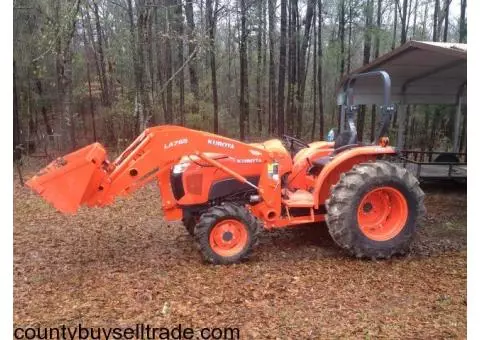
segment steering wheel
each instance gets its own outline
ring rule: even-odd
[[[283,139],[285,142],[289,147],[291,152],[295,154],[296,153],[301,149],[310,147],[309,146],[308,143],[298,138],[291,136],[287,135],[283,135]]]

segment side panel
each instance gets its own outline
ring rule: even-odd
[[[369,146],[355,148],[344,152],[343,152],[337,156],[323,168],[315,183],[314,191],[315,209],[326,202],[324,201],[330,196],[330,188],[338,182],[341,174],[350,170],[354,165],[365,162],[374,161],[381,155],[390,154],[396,154],[395,150],[391,147]]]
[[[184,195],[178,200],[178,205],[196,205],[205,203],[210,199],[209,196],[215,183],[219,183],[226,180],[234,180],[230,184],[245,186],[245,184],[233,179],[231,175],[215,167],[209,166],[202,166],[192,163],[185,171],[182,175],[182,182],[184,191]],[[257,177],[253,184],[258,185],[260,175],[264,166],[262,163],[246,164],[236,164],[234,159],[229,158],[219,159],[219,162],[228,167],[235,170],[239,174],[243,176],[251,182],[251,177]],[[219,192],[215,192],[215,195],[219,195]]]
[[[210,201],[211,200],[219,198],[236,193],[242,191],[250,190],[252,189],[248,184],[239,182],[239,181],[233,178],[228,178],[212,183],[210,188],[208,197]],[[258,185],[260,177],[259,175],[257,176],[250,176],[245,178],[254,185]]]

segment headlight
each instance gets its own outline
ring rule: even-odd
[[[182,173],[189,167],[190,163],[188,162],[183,162],[185,163],[180,163],[176,164],[173,168],[173,172],[174,174],[178,174]]]

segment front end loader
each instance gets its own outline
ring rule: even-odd
[[[95,143],[55,160],[27,182],[28,186],[48,201],[58,210],[65,213],[75,213],[80,206],[103,206],[113,203],[116,196],[127,195],[156,178],[162,197],[162,209],[167,220],[182,220],[188,232],[193,235],[206,261],[217,264],[234,263],[248,258],[258,241],[258,235],[261,230],[291,227],[307,223],[326,221],[330,233],[335,242],[354,256],[370,258],[386,258],[407,252],[418,222],[424,212],[423,195],[416,179],[407,171],[384,159],[396,153],[384,136],[390,120],[391,108],[389,101],[390,81],[386,72],[374,72],[356,76],[381,76],[385,83],[385,104],[382,108],[384,120],[375,144],[362,144],[357,141],[354,121],[355,107],[347,101],[344,106],[348,120],[348,129],[334,142],[316,142],[308,144],[294,137],[284,136],[284,140],[273,139],[262,143],[249,144],[214,134],[175,126],[159,126],[146,129],[116,160],[108,161],[104,147]],[[349,80],[346,92],[351,91]]]

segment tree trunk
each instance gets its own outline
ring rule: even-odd
[[[288,26],[289,40],[288,79],[287,92],[287,108],[286,115],[287,129],[287,134],[292,135],[294,131],[294,118],[296,114],[296,110],[295,91],[297,84],[297,30],[298,4],[297,0],[290,0],[289,22]]]
[[[366,4],[365,13],[365,25],[364,38],[363,61],[363,65],[367,65],[370,61],[371,49],[372,34],[373,24],[373,0],[367,0]],[[364,121],[365,123],[366,105],[361,105],[358,113],[357,126],[357,136],[359,141],[363,141]]]
[[[424,126],[422,136],[421,150],[422,152],[425,151],[426,148],[428,143],[428,131],[429,123],[430,113],[427,108],[427,110],[424,116]]]
[[[149,111],[148,113],[148,108],[145,84],[146,82],[146,75],[145,56],[144,52],[146,47],[144,33],[145,23],[147,19],[147,13],[144,0],[137,1],[137,39],[138,43],[136,52],[138,56],[138,73],[140,76],[138,86],[136,90],[137,94],[136,96],[137,100],[137,112],[136,129],[137,133],[144,130],[146,127]]]
[[[340,59],[341,57],[340,64],[340,79],[343,75],[345,66],[345,0],[341,0],[340,3],[341,8],[340,9],[339,31],[340,41]]]
[[[257,131],[261,136],[262,130],[262,118],[263,114],[262,107],[262,99],[263,101],[262,92],[262,32],[262,1],[257,2],[257,8],[258,22],[256,35],[257,39],[257,51],[256,88],[257,92],[256,96],[257,126]]]
[[[21,143],[21,139],[20,130],[21,132],[20,124],[17,93],[16,69],[16,64],[14,59],[13,64],[13,149],[15,150],[17,146]],[[13,155],[17,155],[16,151],[13,151],[16,153]]]
[[[157,66],[156,68],[157,76],[156,75],[157,84],[156,89],[162,89],[164,86],[164,79],[165,65],[163,49],[162,47],[165,45],[165,39],[164,35],[166,28],[166,12],[162,9],[156,8],[155,15],[156,45],[155,43],[156,62]],[[168,110],[166,100],[165,93],[164,89],[160,92],[157,90],[156,95],[158,97],[160,97],[163,113],[163,119],[159,116],[154,120],[159,123],[165,122],[168,114]]]
[[[380,53],[380,35],[382,24],[382,0],[377,0],[376,26],[377,32],[375,36],[375,43],[374,58],[377,59]],[[376,105],[372,105],[371,110],[370,133],[370,142],[374,142],[376,126]]]
[[[432,120],[432,124],[428,146],[428,151],[433,151],[435,144],[438,130],[437,127],[438,123],[440,119],[440,113],[438,109],[435,109],[434,114],[434,116]]]
[[[418,0],[415,0],[414,11],[413,27],[412,25],[413,30],[412,35],[413,39],[417,38],[416,37],[416,32],[417,20],[418,2]]]
[[[67,32],[67,37],[64,45],[65,47],[63,54],[63,67],[64,71],[63,82],[62,84],[64,89],[64,101],[63,106],[65,110],[65,113],[68,118],[70,126],[69,130],[71,147],[72,150],[76,149],[77,145],[76,136],[76,120],[74,112],[73,113],[72,102],[73,98],[72,61],[73,56],[72,45],[75,36],[76,28],[76,17],[80,7],[80,0],[77,0],[72,18],[72,22],[70,23],[70,31]]]
[[[467,31],[466,16],[466,12],[467,0],[461,0],[461,12],[460,17],[459,42],[462,43],[466,43],[467,41]]]
[[[264,2],[262,9],[262,41],[263,48],[262,51],[262,75],[261,79],[262,99],[261,103],[262,107],[262,120],[266,126],[264,128],[268,134],[268,126],[266,122],[268,118],[267,113],[268,110],[265,105],[265,101],[268,96],[269,89],[269,85],[267,81],[267,49],[269,43],[267,33],[267,20],[268,2]]]
[[[316,26],[317,14],[316,16],[317,9],[315,4],[312,22],[313,28],[312,26],[313,32],[313,72],[312,81],[313,103],[313,113],[312,111],[313,119],[311,133],[311,140],[314,140],[315,136],[316,125],[317,117],[317,51],[317,33]]]
[[[401,14],[401,25],[402,23],[401,32],[401,44],[407,43],[406,42],[407,38],[408,26],[407,16],[408,6],[409,1],[407,0],[403,0],[403,8]]]
[[[179,94],[179,100],[178,115],[180,118],[180,122],[179,122],[182,126],[185,125],[185,112],[184,105],[185,107],[184,73],[183,67],[184,61],[184,56],[183,37],[184,29],[182,5],[181,0],[175,0],[176,4],[174,10],[174,27],[176,39],[177,47],[177,58],[176,67],[177,73],[176,77]]]
[[[352,8],[352,0],[349,0],[349,5],[348,24],[348,38],[347,67],[347,74],[350,73],[351,67],[351,62],[352,54],[351,50],[352,40],[352,20],[353,22],[352,13],[353,9]]]
[[[152,7],[144,5],[141,32],[142,45],[141,43],[142,50],[141,51],[143,88],[142,95],[142,101],[144,113],[144,121],[142,129],[144,129],[151,125],[151,121],[153,116],[152,109],[152,102],[153,98],[151,85],[152,87],[153,58],[152,43],[151,39],[152,37],[149,31],[152,19]]]
[[[157,21],[157,14],[158,8],[154,7],[149,10],[149,14],[148,18],[146,39],[148,56],[148,65],[149,85],[150,89],[149,94],[149,101],[151,105],[151,112],[150,125],[157,125],[160,123],[158,119],[158,110],[159,112],[158,103],[158,99],[156,95],[157,91],[157,86],[158,82],[156,78],[158,73],[157,69],[157,65],[155,61],[155,56],[157,49],[157,43],[154,29]]]
[[[104,91],[101,72],[100,65],[100,63],[98,59],[98,54],[95,45],[95,40],[93,32],[92,21],[90,15],[90,10],[88,6],[86,6],[85,11],[86,16],[87,32],[90,40],[92,52],[93,52],[95,63],[95,67],[97,75],[101,93],[102,101],[104,96]]]
[[[340,80],[343,76],[345,67],[345,0],[340,0],[339,27],[340,49],[340,63],[339,76]],[[342,110],[341,106],[338,106],[337,121],[338,132],[340,133],[343,128],[341,125],[341,114]]]
[[[280,24],[280,39],[279,62],[279,70],[278,93],[278,135],[282,136],[285,132],[284,125],[284,108],[285,94],[284,94],[286,67],[286,54],[287,32],[287,0],[280,0],[281,5]]]
[[[168,80],[170,80],[172,76],[172,55],[171,38],[172,40],[170,29],[171,16],[170,9],[174,0],[167,0],[167,6],[165,9],[166,24],[165,51],[165,81],[168,82],[166,89],[166,107],[165,120],[166,124],[171,124],[174,122],[173,109],[173,105],[172,82]]]
[[[93,100],[92,95],[91,81],[90,70],[90,64],[89,60],[88,49],[87,50],[88,43],[86,35],[86,30],[87,30],[82,10],[81,16],[82,20],[83,36],[85,52],[86,69],[89,95],[89,104],[92,123],[93,141],[93,142],[97,142],[96,130],[95,117]]]
[[[269,107],[268,114],[270,118],[269,121],[269,133],[273,134],[278,131],[277,124],[276,100],[275,67],[275,60],[274,56],[275,46],[275,14],[276,0],[268,0],[269,39]]]
[[[426,25],[428,16],[428,12],[429,8],[428,4],[425,4],[424,9],[424,15],[422,25],[422,36],[421,34],[422,39],[426,39]]]
[[[318,0],[318,35],[317,33],[318,41],[318,65],[317,78],[319,114],[319,136],[320,140],[324,140],[324,119],[323,96],[323,57],[322,34],[322,23],[323,25],[322,16],[322,12],[323,8],[322,4],[322,0]]]
[[[241,29],[240,44],[240,115],[239,119],[240,127],[240,139],[245,141],[245,137],[249,135],[249,112],[248,75],[247,52],[247,40],[248,34],[246,24],[247,7],[246,0],[239,0],[240,2]]]
[[[378,0],[377,3],[377,13],[376,24],[377,32],[375,36],[375,46],[374,57],[375,59],[379,57],[380,49],[380,36],[382,20],[382,0]]]
[[[194,98],[194,102],[192,106],[192,114],[198,114],[199,108],[199,89],[197,72],[196,53],[197,44],[195,40],[195,27],[192,0],[186,0],[185,7],[185,12],[187,23],[187,31],[189,40],[188,47],[188,51],[189,55],[195,54],[189,64],[190,88]]]
[[[135,33],[135,25],[134,21],[133,12],[132,0],[127,0],[128,10],[129,23],[130,39],[130,45],[133,52],[132,54],[134,71],[135,79],[135,98],[138,98],[138,92],[140,87],[141,79],[141,71],[139,67],[137,48]],[[139,134],[140,127],[138,123],[139,121],[139,112],[140,111],[136,110],[135,129],[135,135]]]
[[[306,70],[308,67],[306,60],[307,53],[307,49],[309,45],[310,37],[310,32],[314,10],[315,4],[315,0],[309,0],[308,2],[306,14],[304,21],[305,25],[304,33],[301,45],[299,58],[298,65],[298,81],[297,100],[298,110],[297,119],[298,121],[296,133],[297,137],[301,138],[302,134],[303,122],[303,111],[304,97],[306,78]]]
[[[212,92],[213,99],[214,117],[214,133],[218,133],[219,124],[218,121],[218,101],[217,86],[216,71],[215,48],[215,32],[216,20],[215,16],[213,12],[213,5],[212,0],[206,0],[206,21],[208,26],[209,46],[209,54],[211,74]]]
[[[416,136],[416,131],[415,133],[416,127],[415,111],[415,107],[414,105],[413,112],[410,127],[410,138],[408,138],[408,143],[406,144],[406,148],[407,150],[412,149],[414,137]]]
[[[396,45],[397,26],[398,18],[397,9],[398,5],[398,1],[396,1],[394,7],[394,21],[393,36],[392,41],[391,50],[394,50]]]
[[[440,8],[440,0],[435,0],[434,12],[433,17],[433,35],[432,39],[434,42],[438,41],[438,20]]]
[[[36,84],[37,93],[42,102],[41,109],[42,117],[46,128],[46,132],[48,136],[54,135],[53,134],[53,130],[50,122],[48,118],[46,105],[45,104],[45,100],[43,100],[43,87],[40,78],[37,78],[35,82]]]
[[[444,32],[443,37],[443,42],[447,42],[448,41],[448,37],[449,19],[449,12],[450,2],[448,2],[446,3],[445,14]]]
[[[77,146],[76,135],[76,119],[73,111],[72,104],[73,91],[72,82],[72,57],[71,42],[69,42],[67,46],[68,46],[64,53],[64,68],[65,72],[63,85],[65,90],[64,103],[65,113],[68,118],[69,122],[69,128],[71,148],[73,150],[75,150]]]
[[[414,0],[409,0],[408,7],[407,17],[406,22],[406,29],[405,40],[407,40],[408,35],[408,31],[410,27],[410,21],[412,10],[412,1]]]
[[[97,37],[97,48],[99,59],[101,80],[103,88],[103,102],[105,106],[110,106],[110,101],[108,84],[106,72],[105,59],[103,49],[103,37],[98,9],[97,0],[93,0],[93,6],[94,10],[95,22]]]
[[[371,50],[372,33],[373,25],[372,26],[373,18],[373,0],[367,0],[366,4],[365,15],[365,25],[364,38],[363,61],[363,65],[364,65],[368,64],[370,60]]]
[[[65,33],[61,31],[60,22],[60,11],[62,3],[61,2],[53,1],[54,5],[54,19],[57,24],[55,26],[55,55],[56,77],[56,110],[59,116],[60,122],[60,131],[61,135],[60,142],[60,147],[64,149],[65,143],[65,113],[64,103],[65,89],[63,84],[64,80],[64,59],[62,46],[63,44],[62,34]]]

